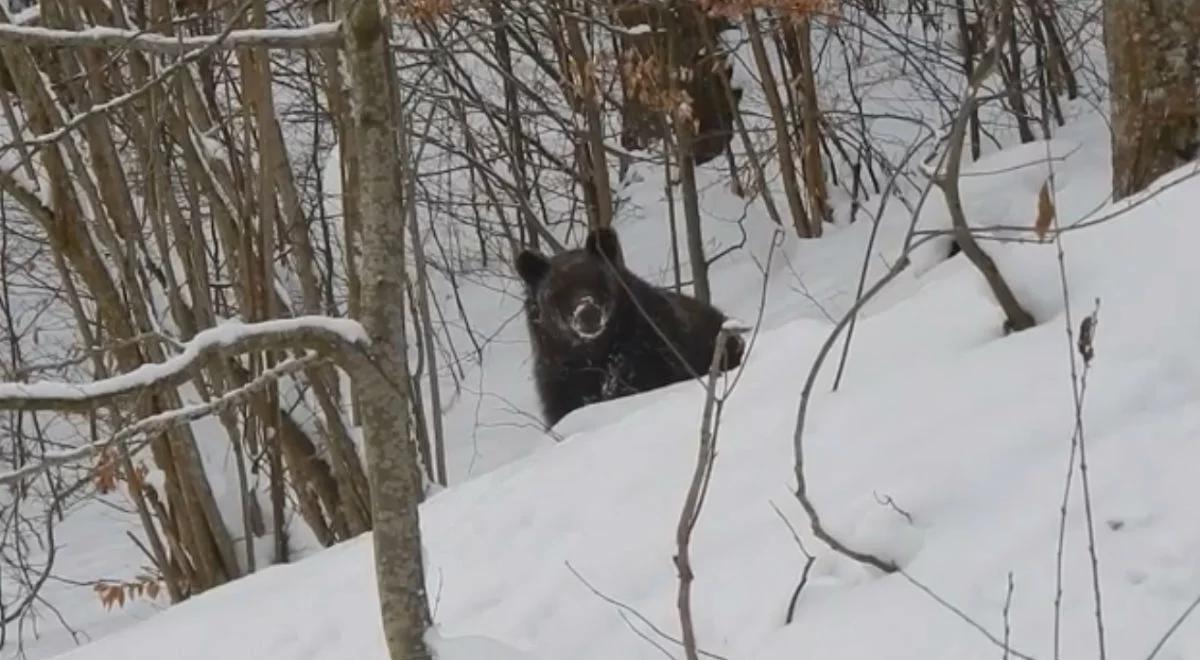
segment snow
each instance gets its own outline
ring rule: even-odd
[[[31,25],[40,20],[40,5],[36,3],[10,15],[10,22],[15,25],[20,25],[24,26]]]
[[[1014,583],[1007,621],[1013,648],[1036,658],[1052,657],[1057,529],[1074,419],[1062,296],[1055,245],[984,242],[1039,326],[1005,337],[1001,314],[981,279],[962,256],[944,262],[944,242],[932,241],[912,255],[914,264],[862,310],[841,387],[833,394],[833,356],[817,380],[805,433],[808,490],[829,531],[854,549],[878,553],[998,638],[1004,637],[1008,575]],[[1071,125],[1053,140],[997,152],[968,167],[962,191],[972,225],[1030,226],[1052,152],[1058,213],[1064,227],[1126,207],[1129,213],[1062,235],[1074,324],[1103,301],[1083,410],[1109,658],[1145,657],[1200,592],[1200,528],[1191,505],[1200,494],[1194,471],[1200,456],[1200,358],[1194,349],[1200,318],[1194,299],[1200,226],[1192,221],[1200,184],[1189,168],[1164,178],[1151,201],[1108,205],[1106,127],[1096,119]],[[676,636],[674,530],[694,464],[704,392],[693,382],[580,409],[555,427],[563,442],[542,444],[536,429],[510,430],[531,452],[435,494],[421,507],[427,578],[436,627],[429,637],[441,660],[523,659],[640,660],[682,654],[648,626]],[[926,660],[1001,657],[1002,651],[903,575],[881,575],[834,553],[813,536],[793,494],[792,436],[800,387],[835,318],[850,308],[870,228],[869,219],[836,229],[816,243],[783,239],[764,277],[762,269],[776,236],[757,210],[741,224],[739,201],[714,188],[705,202],[719,242],[746,231],[747,249],[713,265],[714,300],[737,318],[754,319],[755,346],[724,408],[712,481],[692,544],[696,628],[702,649],[730,659],[785,660],[802,656]],[[273,566],[57,657],[74,660],[116,657],[249,660],[384,659],[368,534],[289,565]],[[1068,507],[1061,642],[1064,658],[1097,657],[1091,578],[1079,484]],[[633,182],[618,225],[632,268],[666,282],[657,184]],[[515,399],[531,401],[522,326],[510,323],[507,367],[489,369],[487,392],[504,381]],[[881,219],[868,285],[893,264],[907,229],[907,210],[894,203]],[[1181,660],[1200,656],[1200,621],[1186,621],[1157,657]],[[789,625],[783,618],[806,559],[776,506],[816,558]],[[922,229],[948,226],[945,207],[935,192],[921,214]],[[464,429],[473,411],[459,408],[447,428]],[[497,320],[514,308],[502,295]]]
[[[361,344],[369,341],[361,325],[354,320],[319,316],[303,316],[248,324],[238,321],[228,321],[200,332],[184,346],[184,350],[160,363],[145,364],[131,371],[98,381],[87,383],[38,382],[30,383],[0,383],[0,399],[36,401],[41,400],[58,400],[81,401],[125,393],[169,378],[190,368],[203,352],[219,347],[229,346],[248,339],[305,330],[321,331],[351,344]]]
[[[935,87],[956,98],[963,82],[955,67],[933,81],[916,81],[900,32],[922,29],[880,25],[837,66],[842,53],[825,32],[817,85],[832,122],[858,121],[846,81],[854,83],[868,113],[861,128],[894,163],[911,148],[916,153],[898,181],[909,198],[890,199],[869,249],[878,196],[863,204],[853,225],[845,190],[829,190],[839,224],[818,241],[803,242],[774,227],[760,206],[729,195],[719,162],[699,168],[706,250],[717,258],[711,271],[714,302],[734,318],[725,328],[746,331],[751,353],[743,371],[718,383],[719,392],[736,383],[724,409],[711,486],[692,545],[696,626],[703,650],[734,660],[790,660],[796,657],[933,659],[1002,657],[1002,651],[908,578],[912,578],[1000,638],[1010,574],[1014,585],[1008,621],[1014,649],[1039,658],[1053,657],[1056,538],[1074,420],[1063,300],[1054,244],[982,242],[1040,325],[1007,337],[990,291],[962,256],[946,261],[947,237],[929,241],[911,255],[912,264],[862,309],[839,390],[830,392],[843,342],[838,340],[817,380],[805,433],[808,488],[827,528],[848,546],[900,563],[906,575],[881,575],[833,553],[811,534],[794,491],[792,443],[798,397],[817,350],[854,301],[865,254],[869,287],[899,259],[927,151],[945,135],[945,114],[929,96]],[[694,382],[584,408],[545,432],[538,419],[518,284],[499,254],[485,267],[461,256],[475,239],[434,208],[419,212],[431,273],[431,303],[447,326],[438,330],[450,488],[434,490],[422,509],[428,589],[436,627],[428,635],[439,660],[638,660],[683,654],[656,630],[677,637],[674,530],[694,464],[705,390]],[[1200,594],[1195,467],[1200,456],[1200,362],[1192,346],[1200,324],[1194,301],[1197,167],[1165,176],[1152,193],[1109,205],[1108,130],[1085,102],[1064,107],[1071,122],[1050,141],[1005,148],[985,139],[983,160],[964,167],[961,190],[968,222],[1001,238],[1029,238],[1039,191],[1053,169],[1074,326],[1102,300],[1096,348],[1084,407],[1109,657],[1144,657]],[[47,611],[0,658],[179,658],[384,660],[369,534],[324,551],[298,517],[286,528],[296,564],[269,567],[272,536],[255,538],[258,573],[170,608],[162,596],[105,612],[87,582],[134,576],[145,561],[123,534],[139,530],[135,516],[86,499],[56,529],[60,557],[42,594],[87,645],[80,646]],[[661,285],[674,282],[662,173],[639,155],[617,187],[617,225],[631,268]],[[1091,578],[1079,483],[1072,490],[1064,561],[1063,658],[1096,658]],[[220,513],[244,558],[242,511],[232,452],[216,419],[192,424]],[[429,142],[420,195],[487,202],[452,157]],[[751,133],[770,132],[755,66],[735,32],[721,38],[738,55],[734,83],[744,89]],[[1200,621],[1187,620],[1157,658],[1200,658]],[[338,217],[341,177],[335,149],[325,164],[326,214]],[[919,230],[948,228],[945,205],[935,189],[920,211]],[[361,326],[309,317],[275,324],[315,323],[349,341],[365,341]],[[550,217],[578,212],[556,192],[558,173],[542,173]],[[115,386],[33,383],[34,392],[76,397]],[[221,168],[225,148],[198,132],[192,136],[206,167]],[[247,326],[229,321],[188,344],[232,342]],[[784,618],[809,553],[815,555],[791,625]],[[316,408],[309,393],[283,388],[284,405]],[[163,364],[121,376],[121,387],[145,383]],[[294,31],[237,31],[249,39],[307,37]],[[251,475],[251,494],[268,511],[265,476]],[[1008,120],[993,102],[980,110],[988,127]],[[498,95],[497,80],[479,75],[480,93]],[[439,269],[455,260],[458,295]],[[537,77],[535,66],[518,58],[517,76]],[[528,116],[529,131],[551,123],[538,111]],[[688,279],[687,250],[679,236],[682,277]],[[46,334],[69,347],[74,336],[60,330]],[[184,407],[203,400],[184,385]],[[783,190],[774,185],[776,205],[787,216]],[[482,116],[468,116],[484,135],[491,129]],[[484,70],[464,53],[465,70]],[[1079,73],[1103,72],[1102,60]],[[1013,144],[1001,125],[996,140]]]
[[[340,36],[340,22],[317,23],[301,28],[244,29],[232,31],[222,39],[207,35],[203,36],[162,35],[105,26],[95,26],[80,30],[68,30],[33,26],[29,24],[39,14],[35,8],[29,8],[16,15],[12,23],[0,23],[0,38],[6,41],[56,45],[68,44],[101,46],[115,44],[166,53],[186,52],[211,46],[218,41],[220,46],[230,48],[240,45],[268,42],[299,47],[309,47],[315,44],[326,45]]]

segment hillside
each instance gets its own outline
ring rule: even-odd
[[[933,243],[863,312],[840,389],[831,394],[837,352],[821,371],[808,416],[805,441],[809,490],[828,527],[847,544],[889,557],[946,603],[1028,657],[1053,658],[1057,535],[1075,417],[1063,295],[1055,244],[988,244],[1002,271],[1039,322],[1032,330],[1004,337],[1000,313],[978,274],[961,255],[945,261],[942,243]],[[1200,592],[1200,528],[1191,505],[1200,495],[1194,468],[1200,461],[1200,360],[1193,345],[1200,326],[1193,288],[1200,275],[1197,179],[1166,186],[1196,169],[1169,175],[1152,199],[1108,206],[1107,131],[1098,116],[1073,123],[1054,139],[992,154],[971,165],[963,187],[972,224],[1030,224],[1052,152],[1059,218],[1065,226],[1135,207],[1097,224],[1062,235],[1073,325],[1101,305],[1083,414],[1108,658],[1144,658]],[[531,427],[506,430],[516,446],[505,447],[493,435],[483,452],[527,454],[432,496],[421,508],[431,602],[445,659],[641,660],[681,654],[649,626],[676,635],[674,530],[695,458],[703,390],[685,384],[587,408],[560,423],[558,444]],[[801,386],[819,346],[852,300],[871,222],[844,225],[816,243],[785,240],[762,275],[772,237],[753,210],[745,222],[748,249],[718,262],[713,271],[715,303],[747,322],[759,317],[759,290],[767,292],[753,353],[725,408],[710,491],[693,541],[695,624],[704,651],[734,660],[780,660],[802,657],[922,660],[1002,657],[1002,651],[962,618],[901,575],[881,576],[831,552],[813,537],[794,497],[792,438]],[[253,660],[383,660],[368,535],[288,565],[269,568],[57,657],[67,660],[142,658]],[[1093,592],[1081,487],[1071,489],[1063,557],[1062,658],[1097,658]],[[665,282],[661,189],[634,185],[618,223],[633,269]],[[487,391],[505,392],[514,409],[534,410],[522,323],[508,322],[489,359]],[[874,280],[894,262],[907,225],[907,211],[895,204],[884,215],[871,261]],[[739,235],[740,202],[716,185],[705,192],[705,210],[728,218],[716,240]],[[1177,660],[1200,657],[1200,622],[1189,620],[1156,657]],[[805,559],[775,505],[816,558],[788,625],[784,618]],[[73,614],[95,621],[143,619],[146,608],[105,615],[89,596],[76,601]],[[516,312],[515,287],[506,296],[470,291],[477,309],[492,295],[495,320]],[[946,226],[944,206],[934,195],[921,217],[924,228]],[[462,434],[478,412],[454,410],[447,428]],[[462,444],[455,464],[470,465],[470,445]]]

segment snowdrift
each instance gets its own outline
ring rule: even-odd
[[[1075,423],[1064,300],[1054,244],[985,244],[1040,325],[1026,332],[1004,337],[1001,314],[978,275],[962,256],[944,262],[945,243],[932,244],[864,311],[840,389],[830,392],[836,359],[821,371],[807,424],[806,459],[811,494],[828,527],[847,544],[892,558],[945,604],[900,575],[880,575],[831,552],[809,533],[807,520],[794,497],[792,438],[799,392],[817,349],[852,300],[871,222],[867,218],[808,245],[786,240],[772,254],[769,222],[718,190],[705,211],[729,216],[714,240],[745,235],[746,250],[720,262],[713,273],[715,303],[746,321],[758,319],[756,345],[725,409],[712,485],[693,540],[695,626],[704,651],[733,660],[788,660],[798,657],[946,660],[1002,657],[1003,652],[959,613],[1029,657],[1053,658],[1059,517]],[[1087,375],[1084,422],[1108,657],[1143,659],[1200,592],[1200,522],[1195,515],[1200,459],[1200,307],[1197,302],[1200,184],[1194,169],[1167,176],[1151,194],[1110,207],[1105,128],[1095,121],[1078,125],[1053,140],[996,153],[973,165],[962,187],[972,225],[1030,225],[1052,154],[1059,216],[1064,225],[1129,211],[1062,235],[1073,325],[1100,304],[1095,359]],[[694,382],[585,408],[558,425],[559,444],[525,428],[530,455],[432,496],[422,508],[428,580],[441,660],[637,660],[679,656],[675,605],[674,530],[695,458],[703,390]],[[369,535],[287,566],[272,567],[60,656],[64,660],[167,657],[176,660],[382,660],[386,655],[378,618]],[[1094,600],[1081,489],[1075,470],[1063,553],[1062,658],[1098,658]],[[660,191],[656,183],[634,184],[619,224],[632,268],[664,281],[665,224],[656,213]],[[908,214],[897,204],[883,217],[870,275],[878,278],[897,257]],[[488,376],[509,381],[514,398],[533,400],[519,324],[506,367]],[[1200,658],[1200,619],[1183,623],[1157,658]],[[816,558],[789,625],[785,614],[805,561],[789,525]],[[922,227],[946,226],[944,206],[935,194],[922,214]]]

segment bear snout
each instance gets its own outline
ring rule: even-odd
[[[593,339],[603,331],[606,319],[602,309],[588,296],[579,300],[572,315],[570,324],[573,331],[584,339]]]

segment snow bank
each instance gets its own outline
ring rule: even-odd
[[[1014,584],[1008,620],[1013,647],[1037,658],[1051,657],[1058,515],[1074,421],[1063,305],[1054,246],[987,243],[999,266],[1040,322],[1033,330],[1003,337],[1000,313],[980,278],[961,257],[943,263],[930,252],[868,309],[859,325],[841,389],[831,394],[832,364],[820,376],[806,435],[809,489],[830,530],[857,548],[881,553],[1000,638],[1009,576]],[[558,425],[564,440],[432,497],[422,508],[428,582],[442,660],[480,660],[510,657],[584,660],[643,660],[681,653],[646,624],[676,635],[674,529],[694,461],[703,391],[693,382],[582,409]],[[787,660],[801,656],[927,660],[1001,657],[1000,649],[900,575],[881,576],[830,552],[809,534],[803,513],[792,497],[792,436],[799,388],[831,322],[851,301],[869,225],[862,221],[813,244],[785,241],[774,258],[756,346],[725,409],[712,484],[693,541],[695,620],[702,648],[730,659]],[[1144,657],[1200,590],[1200,527],[1191,504],[1200,496],[1200,358],[1193,345],[1200,323],[1193,287],[1200,277],[1197,180],[1181,183],[1119,218],[1063,236],[1075,323],[1101,298],[1100,321],[1084,412],[1110,658]],[[63,660],[96,660],[110,657],[242,660],[384,659],[368,535],[289,566],[273,567],[62,656]],[[1047,145],[1037,143],[983,159],[963,187],[972,224],[1030,225],[1046,165],[1011,168],[1044,157]],[[1067,225],[1101,206],[1108,191],[1104,126],[1094,122],[1061,134],[1055,144],[1059,216]],[[1062,657],[1096,658],[1096,635],[1079,484],[1070,503],[1064,566]],[[714,298],[742,320],[755,319],[764,261],[724,262],[714,274]],[[635,206],[621,219],[635,270],[662,261],[661,222],[639,224]],[[882,273],[904,233],[903,209],[885,216],[872,274]],[[790,626],[783,619],[805,559],[773,504],[796,529],[816,560]],[[1183,625],[1159,658],[1200,658],[1200,620]],[[756,256],[771,239],[759,217],[744,224]],[[526,368],[486,375],[527,389]],[[936,227],[945,208],[935,198],[922,223]]]

